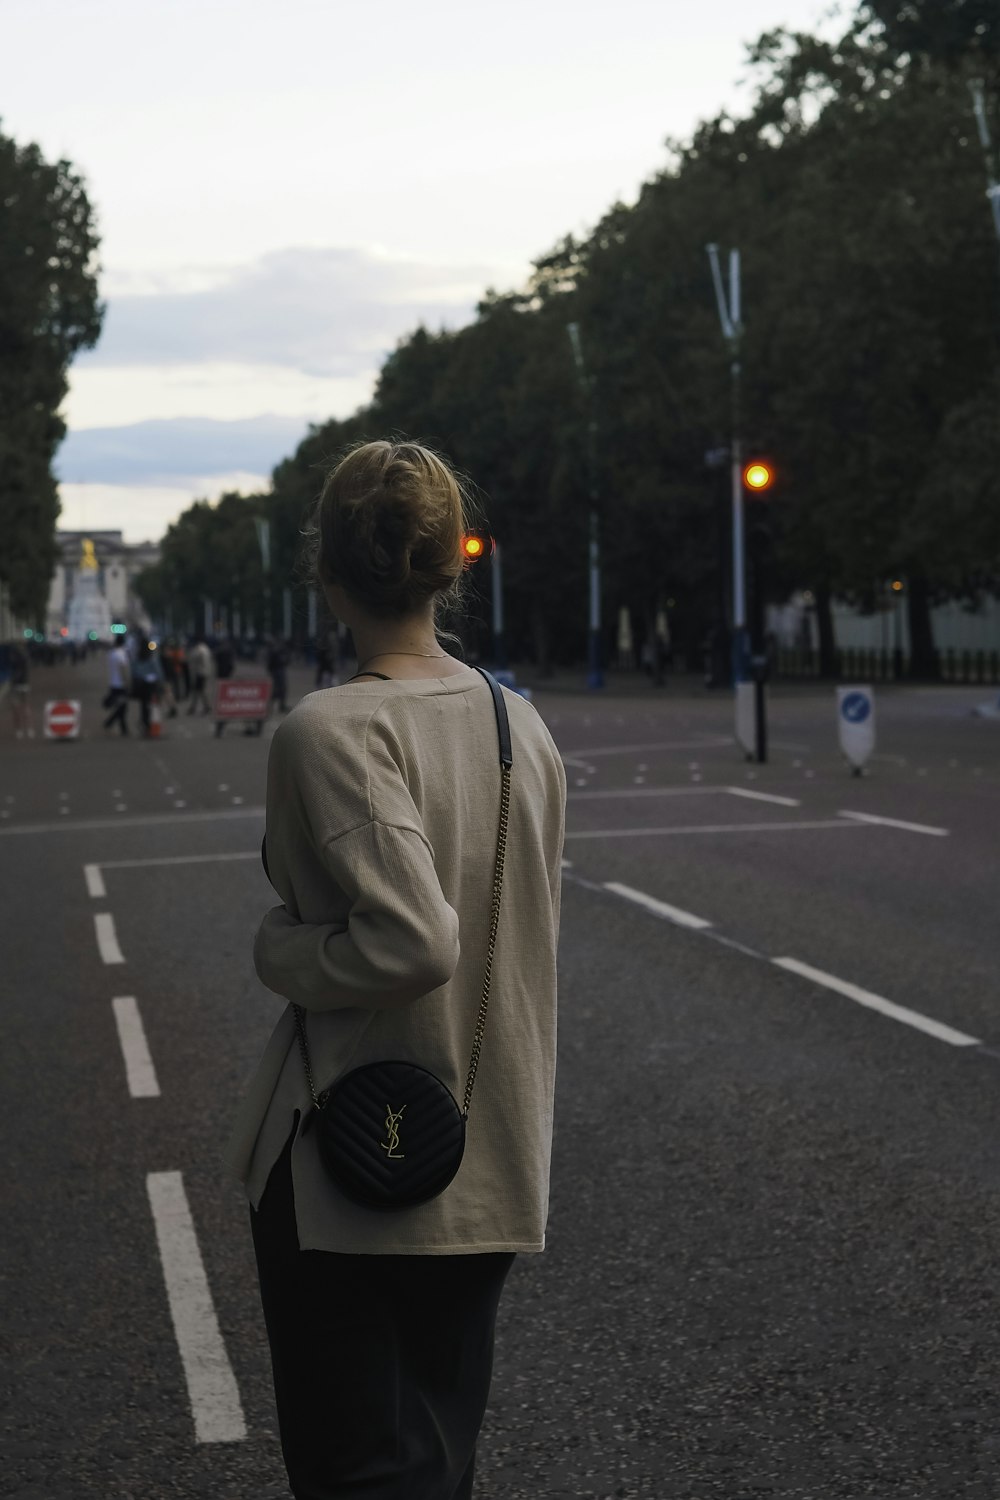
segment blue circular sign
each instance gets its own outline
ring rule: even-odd
[[[871,703],[869,698],[866,694],[854,691],[844,695],[841,706],[841,712],[843,716],[849,723],[856,724],[863,723],[869,716],[871,712]]]

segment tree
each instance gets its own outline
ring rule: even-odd
[[[705,455],[728,444],[730,424],[729,350],[720,335],[704,246],[711,241],[741,248],[747,317],[742,346],[743,433],[760,439],[777,462],[782,483],[769,503],[767,579],[773,599],[807,587],[818,597],[824,668],[835,670],[831,601],[836,595],[873,608],[886,575],[905,574],[915,670],[934,672],[931,603],[968,587],[974,555],[994,557],[991,526],[971,512],[995,491],[995,451],[979,430],[996,411],[997,321],[982,316],[994,295],[995,252],[965,82],[938,21],[986,14],[979,6],[867,6],[835,44],[781,30],[764,34],[750,53],[760,82],[748,115],[706,120],[687,143],[668,142],[670,164],[643,187],[636,205],[614,204],[585,239],[567,235],[537,260],[524,290],[484,296],[473,323],[453,333],[418,329],[389,356],[371,405],[353,418],[314,430],[295,456],[275,471],[273,506],[299,518],[318,492],[320,452],[357,437],[405,436],[438,447],[482,487],[503,553],[505,600],[515,656],[531,642],[538,662],[583,659],[586,643],[588,481],[586,424],[595,412],[605,621],[623,604],[651,624],[668,597],[675,599],[674,629],[690,658],[719,607],[729,538],[727,498]],[[571,320],[580,324],[593,408],[579,388],[567,332]],[[959,31],[981,63],[990,61],[993,30]],[[970,537],[955,537],[958,516]]]
[[[60,507],[51,464],[66,427],[57,412],[67,390],[66,370],[76,351],[96,344],[104,310],[97,297],[97,237],[93,213],[80,178],[69,162],[46,163],[36,145],[21,146],[0,134],[0,400],[0,576],[8,583],[13,611],[35,619],[42,615],[57,551],[54,532]]]
[[[877,22],[886,43],[896,56],[909,56],[950,66],[963,65],[973,61],[980,65],[1000,63],[1000,17],[995,0],[868,0],[861,8],[861,15]]]
[[[195,501],[166,531],[158,564],[143,570],[136,580],[136,590],[151,616],[162,620],[168,608],[176,614],[186,615],[200,626],[204,601],[212,601],[219,609],[231,605],[240,610],[245,622],[255,618],[264,627],[262,566],[254,518],[261,513],[266,497],[227,492],[213,505],[203,499]]]

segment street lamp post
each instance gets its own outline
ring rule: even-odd
[[[266,638],[270,637],[272,628],[271,617],[270,582],[270,520],[260,517],[254,517],[261,555],[264,599],[264,612],[263,633]]]
[[[719,264],[719,246],[712,242],[707,247],[723,335],[731,349],[732,412],[731,465],[733,570],[732,668],[735,693],[735,719],[736,737],[748,758],[761,749],[762,739],[754,720],[762,710],[762,693],[755,693],[751,675],[750,646],[747,627],[745,574],[744,512],[741,417],[741,344],[742,340],[740,254],[737,249],[731,249],[729,263],[730,290],[728,307]]]
[[[969,84],[973,99],[973,110],[976,118],[978,132],[986,163],[988,184],[987,193],[991,208],[997,237],[1000,241],[1000,183],[996,179],[992,144],[984,103],[984,81],[980,79],[972,79]]]
[[[589,555],[590,573],[589,646],[588,688],[603,689],[604,683],[601,663],[600,556],[596,454],[596,421],[593,399],[593,377],[586,374],[581,343],[579,323],[574,321],[567,325],[579,379],[587,403],[588,453],[588,468],[590,495]]]
[[[498,542],[494,548],[491,559],[492,575],[492,614],[495,666],[499,671],[507,668],[507,656],[504,626],[501,549]]]

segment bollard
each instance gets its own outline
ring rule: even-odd
[[[840,742],[841,748],[852,769],[852,775],[861,777],[865,764],[873,752],[875,743],[875,709],[873,688],[868,684],[837,687],[837,710]]]

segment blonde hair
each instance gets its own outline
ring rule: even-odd
[[[307,535],[311,543],[309,561],[313,582],[341,586],[366,612],[379,619],[398,619],[417,613],[432,599],[436,633],[460,644],[459,637],[439,629],[439,617],[464,605],[468,564],[462,546],[464,533],[474,528],[475,502],[447,461],[424,445],[409,441],[363,440],[350,447],[326,477]]]

